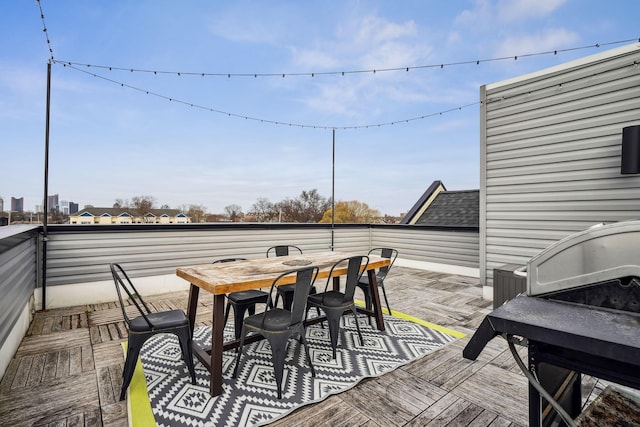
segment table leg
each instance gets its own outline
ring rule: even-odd
[[[192,337],[194,332],[195,324],[196,312],[197,308],[199,292],[200,288],[192,284],[191,283],[189,292],[187,310],[187,315],[189,322]]]
[[[223,294],[213,296],[213,321],[212,330],[211,353],[211,360],[210,371],[211,375],[210,392],[213,397],[222,394],[222,372],[224,344],[223,340],[224,324],[224,304],[225,296]]]
[[[371,298],[377,326],[379,331],[384,331],[385,329],[383,317],[378,288],[376,273],[374,269],[372,269],[367,271]]]

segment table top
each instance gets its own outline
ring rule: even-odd
[[[316,266],[320,269],[317,279],[328,278],[330,268],[340,259],[361,254],[341,252],[311,252],[304,254],[230,262],[226,263],[206,264],[177,268],[176,275],[188,281],[192,284],[213,294],[217,295],[258,288],[270,287],[274,279],[280,274],[290,270]],[[390,265],[391,259],[370,255],[367,270],[375,269]],[[345,262],[343,267],[339,266],[334,271],[333,276],[339,276],[347,273],[347,263]],[[295,274],[282,279],[281,284],[295,283]]]

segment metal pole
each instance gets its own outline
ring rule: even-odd
[[[331,212],[331,250],[334,251],[334,236],[335,214],[335,127],[332,131],[332,190],[331,201],[332,205]]]
[[[43,259],[42,264],[42,311],[46,311],[46,286],[47,254],[47,247],[48,233],[47,229],[48,219],[48,173],[49,151],[50,103],[51,79],[51,62],[49,61],[47,65],[47,82],[46,105],[45,138],[45,152],[44,175],[44,193],[43,208],[44,212],[43,225],[43,236],[42,255]]]

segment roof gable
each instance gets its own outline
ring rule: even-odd
[[[421,225],[447,227],[479,227],[479,190],[466,190],[462,191],[445,191],[438,194],[433,201],[416,221],[415,225]]]

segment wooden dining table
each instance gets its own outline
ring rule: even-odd
[[[238,340],[224,342],[224,307],[225,295],[232,292],[271,287],[273,280],[281,274],[289,270],[302,268],[313,265],[319,268],[316,284],[323,290],[324,283],[320,279],[328,279],[331,268],[340,259],[360,254],[330,251],[332,252],[313,252],[295,255],[239,261],[227,263],[205,264],[177,268],[176,275],[190,282],[187,314],[193,334],[200,289],[213,294],[212,329],[211,346],[205,348],[193,341],[193,352],[200,361],[211,373],[210,392],[213,397],[222,394],[223,374],[223,351],[239,347]],[[369,310],[363,307],[358,307],[358,311],[374,317],[379,330],[384,331],[384,325],[375,270],[390,264],[390,259],[370,255],[367,266],[362,265],[361,270],[365,268],[368,276],[373,309]],[[336,267],[333,271],[333,289],[339,288],[339,277],[347,273],[347,263],[342,267]],[[278,283],[283,284],[295,283],[295,274],[284,278]],[[310,320],[310,322],[318,321],[318,317]],[[253,336],[254,341],[260,336]]]

